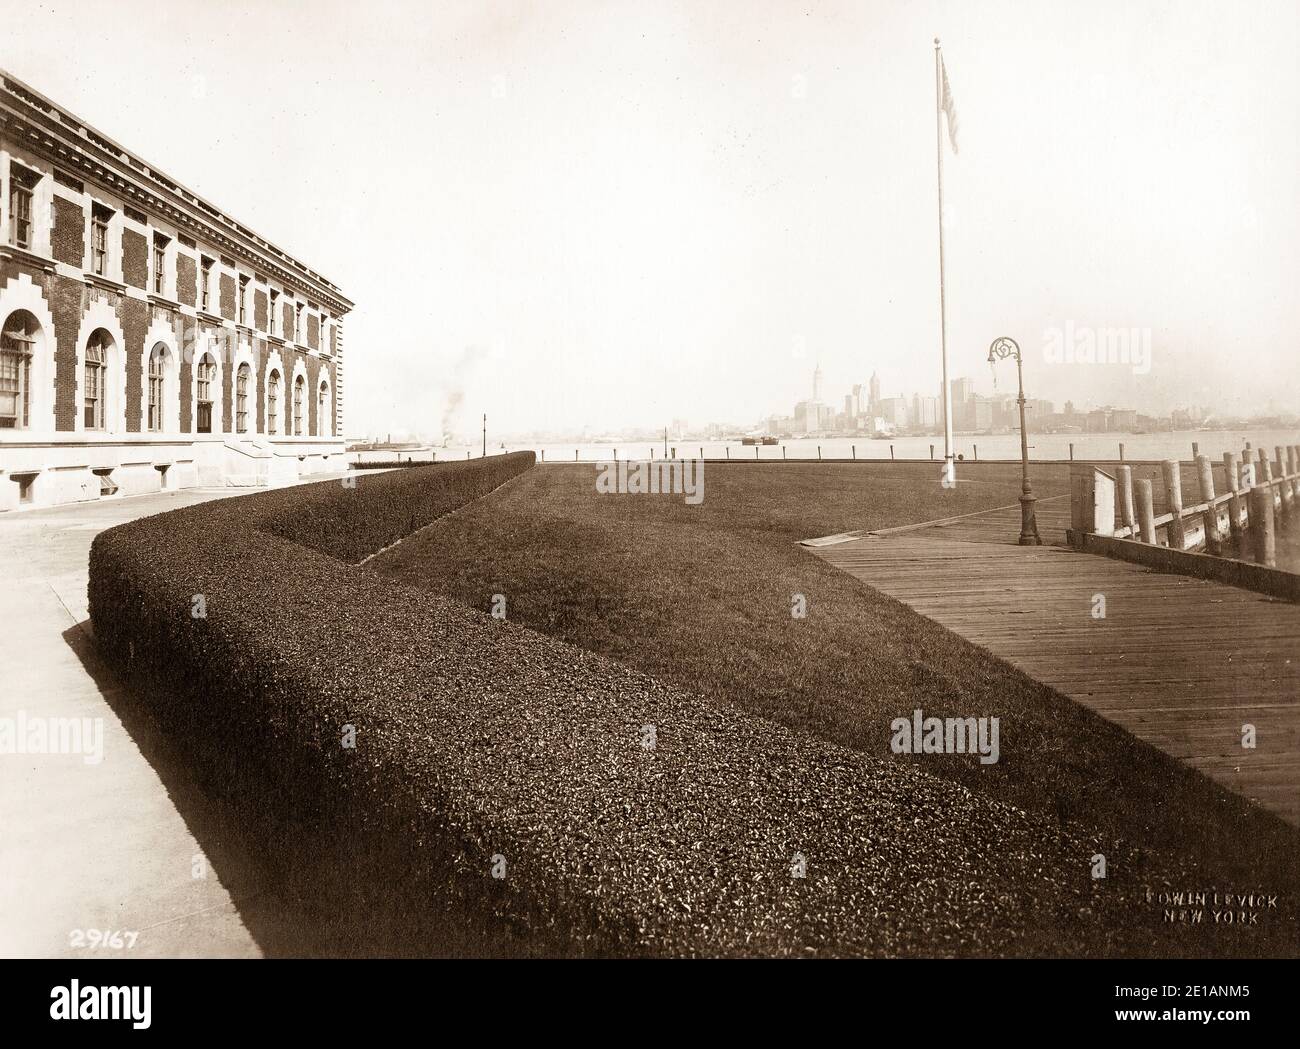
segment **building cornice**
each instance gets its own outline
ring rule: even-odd
[[[198,238],[272,276],[282,284],[327,304],[336,317],[347,313],[354,304],[328,280],[80,120],[15,77],[0,69],[0,120],[8,138],[82,179],[90,180],[175,224]]]

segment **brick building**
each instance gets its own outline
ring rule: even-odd
[[[0,510],[202,485],[266,485],[343,467],[343,317],[353,305],[334,284],[8,74],[0,72]]]

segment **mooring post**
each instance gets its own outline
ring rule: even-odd
[[[759,458],[759,446],[755,446],[755,457],[757,461]]]
[[[782,456],[784,461],[787,457],[786,454],[786,448],[783,444],[782,447]]]
[[[852,453],[852,457],[855,462],[856,460],[856,444],[851,445]]]
[[[894,446],[892,443],[890,446],[890,452],[891,462],[895,458],[894,451]]]
[[[1223,454],[1225,473],[1226,492],[1230,494],[1229,507],[1229,524],[1231,537],[1238,546],[1238,553],[1241,549],[1242,529],[1241,517],[1242,500],[1239,494],[1238,467],[1238,458],[1236,453],[1229,451]]]
[[[817,453],[818,459],[820,462],[821,458],[821,447],[819,444],[817,447]]]
[[[1200,493],[1200,501],[1208,505],[1203,513],[1206,547],[1207,551],[1213,554],[1221,553],[1221,537],[1218,525],[1218,509],[1215,501],[1215,492],[1212,463],[1208,455],[1198,455],[1196,461]]]
[[[1198,442],[1194,441],[1192,443],[1193,459],[1196,460],[1199,456],[1199,446]]]
[[[1250,491],[1250,530],[1256,563],[1262,564],[1272,567],[1276,567],[1275,539],[1273,506],[1271,488],[1266,484],[1259,484]]]
[[[929,444],[929,457],[932,462],[934,458],[934,444]]]
[[[1137,522],[1134,501],[1134,492],[1131,466],[1124,465],[1117,468],[1120,497],[1122,520],[1124,524],[1129,530],[1129,538],[1137,540]]]
[[[1265,485],[1270,501],[1273,499],[1272,475],[1271,464],[1263,447],[1258,449],[1257,483]]]
[[[1122,463],[1125,459],[1125,446],[1123,442],[1119,442],[1119,459]]]
[[[978,446],[973,444],[973,457],[974,461],[978,461]],[[892,451],[892,445],[891,448]]]
[[[1142,542],[1152,545],[1156,544],[1156,533],[1154,519],[1153,488],[1151,479],[1139,479],[1136,483],[1137,514],[1140,528],[1140,536]]]
[[[1162,464],[1162,471],[1171,518],[1167,533],[1170,547],[1180,551],[1185,550],[1185,532],[1183,520],[1183,507],[1181,486],[1180,463],[1175,460],[1165,460]]]
[[[1074,443],[1070,441],[1069,446],[1069,457],[1070,461],[1074,461]]]
[[[1293,495],[1287,469],[1285,463],[1282,446],[1275,446],[1275,458],[1273,470],[1274,475],[1278,482],[1279,506],[1283,513],[1289,515],[1292,508],[1292,501]]]

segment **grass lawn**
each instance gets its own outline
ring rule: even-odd
[[[854,529],[885,527],[1013,504],[1019,492],[1018,466],[968,468],[956,492],[941,488],[937,464],[798,464],[708,465],[703,504],[691,507],[679,496],[598,495],[593,465],[540,466],[418,533],[369,562],[367,568],[489,611],[494,593],[506,596],[508,619],[610,657],[720,702],[733,704],[798,730],[890,760],[923,762],[926,770],[995,799],[1050,816],[1109,856],[1130,857],[1107,875],[1136,886],[1172,872],[1189,889],[1280,892],[1293,900],[1298,834],[1285,824],[897,602],[831,567],[795,544],[799,539]],[[989,766],[968,755],[900,757],[890,751],[890,721],[917,708],[938,717],[995,715],[1001,718],[1001,760]],[[1177,933],[1182,953],[1297,953],[1293,905],[1264,928],[1201,928],[1191,940]],[[1064,466],[1035,470],[1035,491],[1041,498],[1065,493],[1068,473]],[[1163,951],[1159,946],[1126,944],[1119,929],[1114,950]],[[790,614],[795,593],[807,598],[806,619]]]

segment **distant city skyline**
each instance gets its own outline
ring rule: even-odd
[[[811,373],[810,397],[795,400],[792,412],[766,414],[758,428],[775,435],[854,434],[876,436],[899,434],[942,433],[944,418],[942,385],[931,392],[916,390],[887,393],[874,369],[867,380],[855,383],[843,393],[828,389],[819,361]],[[1064,432],[1142,432],[1204,425],[1213,421],[1216,409],[1199,405],[1179,405],[1166,413],[1130,404],[1100,404],[1069,399],[1059,406],[1047,398],[1026,396],[1027,424],[1030,430]],[[976,433],[1019,429],[1017,384],[988,391],[978,389],[973,376],[960,376],[950,379],[954,431]]]

